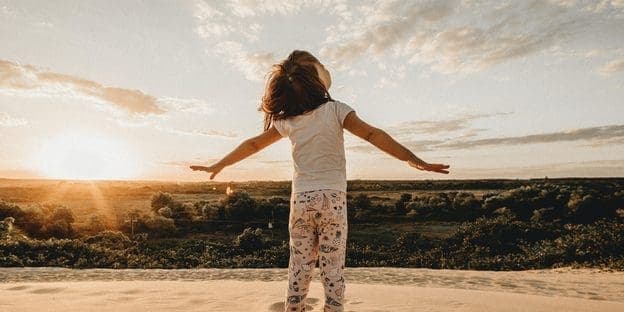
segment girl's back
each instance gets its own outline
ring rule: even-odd
[[[369,142],[384,151],[418,169],[446,173],[449,166],[441,164],[430,164],[420,159],[409,150],[397,142],[385,132],[360,120],[353,108],[346,104],[332,99],[328,91],[332,81],[329,72],[310,52],[295,50],[283,61],[275,65],[270,75],[260,109],[264,114],[264,133],[246,140],[216,164],[209,167],[192,165],[190,169],[211,172],[211,180],[223,168],[249,156],[284,137],[288,137],[291,142],[291,150],[294,167],[288,227],[290,255],[289,259],[288,282],[284,311],[305,311],[305,299],[318,261],[325,295],[323,311],[344,312],[345,280],[343,274],[345,266],[348,225],[347,216],[347,187],[343,129]]]
[[[294,167],[292,183],[292,192],[298,192],[322,189],[333,189],[345,192],[347,187],[345,155],[343,133],[343,122],[348,113],[355,110],[348,105],[340,101],[330,100],[309,112],[285,119],[274,120],[274,126],[283,137],[288,137],[291,142],[292,156]]]

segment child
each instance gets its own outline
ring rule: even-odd
[[[290,253],[285,311],[305,311],[305,301],[316,264],[319,259],[320,277],[325,291],[324,311],[343,311],[345,284],[343,273],[345,261],[347,233],[346,190],[347,186],[343,134],[343,128],[411,166],[423,170],[447,174],[449,165],[427,163],[419,158],[381,129],[371,126],[359,118],[353,108],[342,102],[332,99],[328,91],[331,85],[330,72],[308,51],[295,50],[285,60],[274,66],[269,76],[260,109],[264,114],[264,132],[243,142],[229,154],[212,166],[191,166],[191,169],[209,172],[211,180],[225,167],[233,164],[257,152],[284,137],[290,138],[294,168],[289,221]]]

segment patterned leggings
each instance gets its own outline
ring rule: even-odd
[[[345,287],[345,281],[343,274],[346,253],[347,231],[348,227],[347,222],[346,192],[330,189],[317,190],[292,193],[289,223],[290,242],[289,277],[285,311],[305,311],[305,301],[313,275],[313,271],[319,258],[320,278],[324,287],[325,298],[324,305],[324,311],[344,311],[343,302]]]

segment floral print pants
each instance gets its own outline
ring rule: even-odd
[[[344,311],[343,302],[345,287],[345,281],[343,274],[346,252],[347,232],[348,226],[347,221],[346,192],[330,189],[317,190],[292,193],[289,220],[290,250],[287,298],[285,305],[285,312],[305,311],[305,301],[316,264],[319,259],[320,276],[324,289],[324,312]]]

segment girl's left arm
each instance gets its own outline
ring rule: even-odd
[[[210,178],[211,180],[225,167],[236,163],[254,154],[282,138],[281,134],[277,130],[273,125],[268,130],[256,136],[246,139],[241,143],[231,152],[216,163],[210,166],[198,166],[194,165],[189,167],[193,170],[198,171],[212,172]]]

